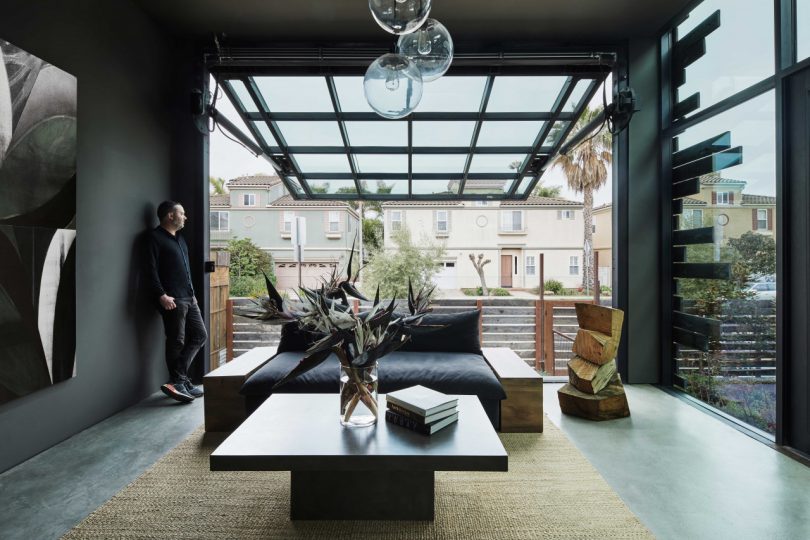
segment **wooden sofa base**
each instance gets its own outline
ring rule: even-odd
[[[543,379],[509,348],[483,348],[484,356],[503,386],[507,395],[500,405],[500,432],[543,432]],[[257,347],[207,374],[204,378],[205,397],[204,402],[205,430],[209,432],[229,432],[234,430],[248,417],[246,399],[238,392],[246,379],[276,354],[276,347]]]
[[[543,378],[510,348],[482,348],[484,357],[492,368],[502,385],[507,396],[500,404],[500,432],[543,432]]]
[[[276,347],[257,347],[243,354],[229,362],[210,372],[204,378],[204,404],[205,432],[229,432],[235,430],[248,416],[245,397],[239,393],[241,387],[247,378],[276,354]]]

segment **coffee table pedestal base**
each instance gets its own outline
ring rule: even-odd
[[[434,520],[434,471],[291,471],[291,498],[290,517],[294,520]]]

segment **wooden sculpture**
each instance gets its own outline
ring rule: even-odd
[[[574,356],[568,363],[569,383],[557,391],[562,412],[592,420],[605,420],[629,416],[630,412],[624,389],[616,365],[615,356],[620,340],[624,314],[621,310],[613,309],[593,304],[577,303],[575,307],[579,328],[573,347]]]

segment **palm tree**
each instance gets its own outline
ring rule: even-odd
[[[552,166],[561,168],[566,177],[569,188],[576,192],[584,194],[584,238],[583,261],[583,288],[590,293],[592,287],[593,245],[592,241],[593,227],[593,193],[606,184],[608,173],[608,167],[612,162],[612,142],[610,133],[603,129],[571,150],[568,154],[558,156]],[[595,109],[587,108],[574,127],[571,133],[576,133],[600,113],[602,108]]]
[[[227,189],[226,182],[223,178],[213,177],[209,176],[209,181],[210,193],[214,195],[223,195],[228,193]]]

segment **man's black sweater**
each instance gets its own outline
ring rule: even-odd
[[[188,298],[194,296],[194,291],[191,279],[187,245],[183,237],[178,234],[173,235],[159,225],[150,232],[147,239],[146,278],[150,296],[156,303],[163,293],[175,298]]]

